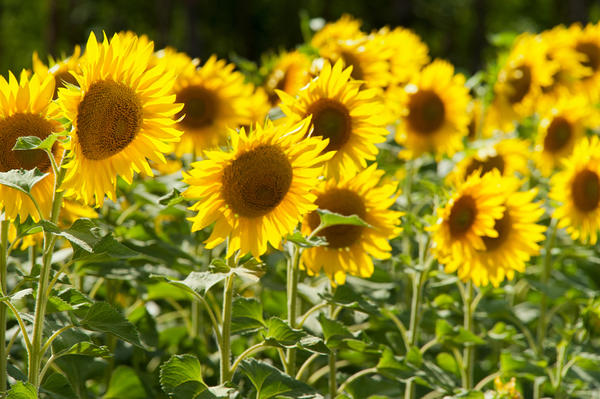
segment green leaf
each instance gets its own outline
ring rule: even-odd
[[[458,335],[454,339],[455,342],[463,344],[468,344],[468,343],[476,345],[483,345],[487,342],[478,336],[462,327],[458,327]]]
[[[31,383],[25,382],[26,383],[19,381],[14,384],[8,392],[7,399],[38,399],[37,393],[37,389]]]
[[[46,312],[48,314],[56,312],[60,312],[64,311],[73,310],[73,307],[62,299],[56,296],[50,296],[48,299],[47,307]]]
[[[125,398],[132,399],[143,399],[148,397],[148,396],[140,379],[132,368],[124,366],[119,366],[112,372],[108,389],[102,399],[121,399]]]
[[[453,335],[453,327],[444,319],[437,319],[436,322],[435,326],[435,330],[436,338],[441,341],[442,341],[446,338]]]
[[[37,167],[31,170],[15,169],[5,172],[0,173],[0,184],[2,184],[20,191],[29,194],[34,185],[46,177],[49,173],[42,173]]]
[[[248,279],[255,283],[259,281],[262,276],[266,273],[266,265],[259,261],[254,258],[250,258],[250,259],[242,264],[238,267],[232,268],[230,269],[233,273],[237,275]]]
[[[270,345],[285,347],[287,348],[294,347],[302,341],[300,340],[307,335],[301,330],[293,329],[284,321],[276,317],[272,317],[267,324],[267,331],[264,338],[266,343]]]
[[[420,367],[423,363],[423,359],[420,351],[416,346],[412,346],[405,356],[405,359],[406,363],[410,364],[416,367]]]
[[[192,272],[183,280],[172,280],[166,276],[158,275],[150,275],[151,278],[164,282],[181,289],[191,294],[196,295],[205,296],[209,289],[227,278],[229,274],[217,272],[218,273],[208,272]]]
[[[311,239],[310,240],[306,237],[302,235],[302,233],[297,231],[291,234],[286,237],[286,241],[291,242],[303,248],[309,248],[323,246],[327,246],[327,241],[323,239],[318,236]]]
[[[364,221],[357,215],[351,215],[347,216],[332,212],[328,210],[317,209],[321,219],[321,227],[323,228],[336,225],[352,225],[366,227],[370,227],[370,225]]]
[[[341,343],[343,339],[354,339],[354,337],[350,331],[341,323],[335,320],[328,319],[325,315],[321,313],[318,318],[322,328],[325,340],[326,345],[330,348],[337,348]]]
[[[123,314],[116,310],[113,306],[106,302],[95,302],[87,311],[87,313],[80,323],[82,327],[88,330],[113,334],[123,340],[139,347],[143,348],[138,332],[134,325],[125,318]]]
[[[160,383],[164,392],[170,395],[178,394],[177,398],[182,397],[194,398],[200,393],[208,388],[204,382],[202,377],[201,366],[199,361],[196,356],[188,354],[182,355],[174,355],[160,367]],[[185,384],[185,388],[181,386]]]
[[[231,332],[237,332],[251,330],[255,330],[264,327],[266,324],[263,318],[263,312],[262,303],[253,298],[236,297],[233,303],[232,314],[232,323]]]
[[[180,203],[184,201],[185,199],[182,195],[181,197],[181,192],[174,188],[169,193],[163,196],[158,199],[159,204],[163,205],[167,207],[175,205]]]
[[[436,357],[436,363],[444,370],[452,373],[457,376],[460,376],[460,372],[458,364],[453,356],[445,352],[441,352]]]
[[[57,139],[58,139],[59,135],[55,134],[51,134],[43,140],[36,136],[22,136],[18,138],[12,150],[50,150],[53,146]]]
[[[81,342],[74,345],[69,349],[65,351],[60,353],[60,355],[77,355],[106,358],[104,359],[110,358],[113,356],[108,347],[104,346],[98,346],[90,342]]]
[[[276,368],[264,362],[253,359],[246,359],[241,363],[240,368],[248,377],[258,393],[257,399],[282,398],[322,399],[323,397],[319,394],[311,387],[283,373]]]

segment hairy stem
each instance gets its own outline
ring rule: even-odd
[[[4,394],[7,387],[7,362],[8,354],[6,343],[6,326],[7,306],[0,302],[0,397],[4,398]],[[0,224],[0,296],[4,296],[7,295],[7,270],[8,230],[10,223],[8,220],[3,220]]]
[[[220,354],[221,361],[220,362],[220,383],[223,384],[230,381],[231,375],[230,361],[231,353],[230,343],[232,310],[233,290],[234,275],[232,272],[227,278],[224,286],[223,303],[223,320],[221,333]]]
[[[299,250],[298,246],[294,245],[291,258],[288,263],[287,274],[287,304],[288,322],[291,328],[296,328],[298,297],[299,265]],[[287,351],[285,365],[284,365],[286,373],[291,376],[295,376],[296,356],[296,348],[289,348]]]

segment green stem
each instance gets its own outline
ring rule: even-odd
[[[463,356],[465,375],[465,380],[463,383],[463,388],[469,390],[473,388],[474,369],[474,352],[475,346],[471,343],[466,343]],[[474,290],[473,283],[469,282],[465,293],[464,302],[464,328],[469,332],[474,333],[473,324],[473,316],[474,308],[473,304],[474,296]]]
[[[55,235],[46,232],[44,235],[44,250],[42,260],[42,266],[40,272],[38,283],[36,298],[32,339],[32,350],[29,357],[28,372],[28,382],[37,388],[40,384],[39,377],[40,368],[43,355],[42,353],[43,327],[45,316],[47,301],[47,297],[45,294],[50,279],[51,263],[54,246],[56,239]]]
[[[202,310],[201,305],[198,300],[193,300],[191,304],[191,331],[192,337],[200,337],[202,334],[201,323],[202,325]]]
[[[557,219],[552,219],[549,232],[550,236],[546,243],[545,252],[541,281],[544,286],[547,285],[551,274],[552,260],[551,252],[555,242],[557,229]],[[537,336],[538,348],[539,354],[543,353],[543,343],[545,338],[547,322],[548,322],[547,317],[548,299],[546,294],[542,291],[540,306],[540,316],[538,322]]]
[[[42,264],[39,277],[35,305],[33,330],[31,344],[31,350],[28,357],[28,382],[38,388],[40,384],[40,371],[43,354],[43,328],[45,317],[48,296],[46,294],[50,279],[52,259],[57,236],[48,232],[44,232],[44,247],[42,257]],[[60,169],[55,179],[54,192],[50,218],[51,222],[57,223],[62,205],[63,191],[57,191],[66,172],[65,169]],[[39,215],[43,218],[45,215]]]
[[[336,365],[336,353],[335,349],[331,349],[329,356],[329,385],[330,399],[334,399],[337,393],[337,389],[336,372],[337,374]],[[330,317],[333,321],[337,316],[336,307],[333,303],[330,308]],[[335,290],[334,288],[332,294],[334,294]]]
[[[333,349],[329,355],[329,385],[330,399],[334,399],[337,393],[336,370],[336,353]]]
[[[224,286],[223,303],[223,318],[220,348],[220,355],[221,359],[220,364],[220,383],[224,384],[230,381],[231,375],[230,361],[231,353],[230,343],[232,310],[233,290],[234,275],[232,272],[227,278]]]
[[[6,341],[6,324],[7,308],[5,304],[0,304],[0,397],[4,398],[7,387],[7,360],[9,353],[7,352]],[[8,233],[10,222],[5,219],[0,224],[0,295],[3,296],[7,295],[7,267]]]
[[[299,262],[300,254],[298,246],[294,245],[292,253],[287,270],[287,304],[288,322],[291,328],[296,328],[297,311],[298,303]],[[295,375],[296,358],[296,348],[289,348],[286,355],[285,370],[288,375],[293,376]]]
[[[239,365],[244,359],[252,354],[268,349],[272,349],[273,348],[266,345],[265,342],[261,342],[247,349],[239,355],[239,356],[234,362],[230,370],[232,377]]]

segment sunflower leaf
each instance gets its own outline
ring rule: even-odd
[[[294,347],[299,344],[302,338],[307,335],[304,331],[291,328],[286,322],[276,317],[273,317],[267,321],[267,331],[264,338],[266,343],[273,346],[285,347],[287,348]]]
[[[18,138],[15,145],[11,150],[50,150],[53,146],[57,139],[58,139],[59,135],[55,134],[51,134],[43,140],[36,136],[22,136]]]
[[[317,209],[318,214],[319,214],[321,219],[321,223],[320,227],[323,228],[336,225],[352,225],[366,227],[372,227],[357,215],[351,215],[347,216],[332,212],[328,210],[321,209]]]
[[[37,167],[31,170],[19,169],[15,169],[5,172],[0,173],[0,184],[2,184],[20,191],[26,194],[30,194],[33,187],[36,184],[46,177],[49,173],[43,173]]]
[[[173,280],[166,276],[158,275],[151,275],[150,278],[167,283],[173,286],[181,289],[193,295],[205,296],[208,291],[215,285],[224,280],[229,276],[229,273],[212,272],[208,272],[192,272],[183,280]]]
[[[241,363],[240,368],[248,377],[258,393],[257,399],[267,399],[275,397],[280,398],[288,398],[320,399],[324,398],[310,386],[291,377],[283,373],[278,369],[265,362],[254,359],[246,359]]]
[[[163,196],[158,199],[159,204],[163,205],[167,207],[175,205],[180,203],[184,201],[185,200],[180,191],[174,188],[170,192]]]
[[[316,237],[309,239],[305,237],[298,231],[291,234],[286,237],[286,241],[291,242],[303,248],[307,248],[323,246],[327,246],[327,241],[321,238]]]
[[[113,306],[106,302],[97,302],[90,307],[80,323],[82,327],[88,330],[106,333],[110,333],[118,337],[123,340],[141,348],[145,347],[140,340],[139,332],[133,324],[125,318],[123,314],[116,310]]]
[[[7,399],[37,399],[37,390],[34,385],[26,382],[17,381],[11,388],[8,392]]]

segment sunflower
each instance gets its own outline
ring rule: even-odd
[[[258,258],[266,251],[268,242],[278,248],[283,237],[292,232],[304,214],[315,209],[315,196],[310,192],[317,183],[322,170],[322,164],[333,154],[323,153],[328,141],[315,138],[306,138],[309,126],[308,118],[297,124],[283,123],[276,126],[268,121],[263,128],[259,125],[247,134],[243,128],[239,132],[231,131],[231,149],[227,151],[217,150],[205,151],[206,159],[192,164],[192,170],[184,175],[184,181],[191,186],[184,192],[184,197],[200,200],[189,209],[199,212],[191,219],[193,232],[216,222],[211,236],[205,242],[207,248],[212,248],[228,239],[227,258],[239,250],[241,255],[249,253]]]
[[[557,62],[558,68],[552,78],[552,83],[549,85],[542,85],[541,89],[544,97],[546,97],[550,100],[559,100],[566,90],[572,93],[576,91],[575,87],[579,81],[591,75],[592,70],[584,65],[589,58],[583,53],[576,50],[576,46],[577,28],[573,29],[568,29],[563,26],[557,26],[550,30],[541,33],[540,38],[544,43],[547,50],[546,57],[551,60]]]
[[[580,95],[572,95],[565,89],[556,92],[563,95],[557,95],[554,100],[549,100],[540,107],[540,122],[538,126],[536,149],[536,161],[543,175],[550,175],[561,163],[567,157],[572,153],[576,142],[585,135],[586,129],[597,126],[598,118],[597,112],[594,106],[590,104],[587,98]]]
[[[548,58],[547,43],[539,37],[527,33],[519,36],[498,75],[497,81],[494,85],[494,99],[486,115],[485,129],[507,132],[513,130],[515,122],[533,114],[538,100],[542,92],[542,87],[546,87],[552,84],[554,75],[558,70],[558,63]]]
[[[326,163],[326,174],[338,177],[343,169],[348,173],[353,173],[366,166],[366,160],[374,160],[379,150],[374,144],[384,142],[388,132],[383,126],[384,120],[382,116],[383,107],[376,97],[376,90],[360,90],[360,82],[350,80],[351,68],[342,69],[342,62],[338,61],[333,67],[326,61],[319,76],[300,92],[297,99],[281,91],[277,92],[282,101],[280,106],[284,113],[294,120],[300,120],[312,115],[311,125],[312,129],[311,135],[330,139],[325,151],[335,151],[335,155]]]
[[[470,99],[463,74],[454,74],[454,68],[450,63],[440,60],[436,60],[428,66],[399,93],[403,97],[399,99],[404,105],[404,114],[396,132],[396,141],[407,149],[401,152],[401,156],[408,158],[416,157],[425,152],[433,152],[439,155],[444,154],[451,155],[462,148],[462,139],[468,132],[469,118],[467,112],[467,107]]]
[[[39,205],[43,218],[49,218],[54,194],[55,177],[48,154],[41,150],[12,151],[12,149],[20,136],[36,136],[43,140],[52,134],[63,131],[62,125],[55,120],[61,116],[59,110],[52,101],[54,90],[55,81],[53,76],[49,74],[35,74],[29,79],[26,73],[22,73],[19,80],[9,71],[9,81],[0,75],[0,172],[7,172],[14,169],[21,169],[30,170],[37,167],[40,171],[49,174],[33,186],[31,193]],[[35,222],[39,221],[40,215],[35,205],[27,195],[13,188],[0,184],[0,210],[4,210],[7,219],[14,220],[19,217],[22,222],[30,216]],[[52,148],[51,152],[57,164],[60,164],[63,154],[63,149],[57,141]]]
[[[478,149],[476,153],[466,157],[457,164],[454,169],[447,177],[448,181],[454,185],[458,185],[464,181],[469,175],[476,172],[483,174],[487,173],[493,170],[497,170],[501,176],[514,176],[517,172],[523,175],[528,174],[528,168],[527,163],[530,156],[529,144],[526,141],[517,139],[506,139],[498,142],[492,146],[486,146]]]
[[[240,72],[234,71],[234,65],[211,56],[203,66],[191,73],[179,74],[174,89],[176,96],[176,102],[183,104],[183,108],[176,118],[182,118],[178,123],[178,127],[185,132],[176,146],[175,152],[178,157],[184,154],[199,154],[204,149],[213,147],[224,141],[228,128],[235,129],[252,122],[252,114],[254,86],[244,82],[244,77]]]
[[[478,251],[486,249],[483,237],[498,237],[499,235],[495,228],[496,221],[502,218],[505,210],[505,196],[502,192],[502,178],[496,170],[482,176],[475,174],[470,175],[464,183],[458,187],[446,205],[437,211],[438,219],[436,224],[427,229],[432,232],[434,245],[433,253],[440,263],[445,265],[445,271],[451,273],[459,269],[459,277],[463,278],[470,269],[468,265],[472,262]]]
[[[426,44],[422,41],[420,37],[411,30],[399,27],[391,30],[385,26],[370,37],[373,41],[378,42],[381,47],[388,49],[385,53],[388,58],[391,76],[390,79],[393,84],[405,84],[415,77],[426,64],[430,62],[429,55],[429,50]]]
[[[306,249],[301,255],[301,265],[311,275],[318,274],[322,268],[334,285],[344,284],[347,274],[363,277],[370,277],[374,270],[372,258],[385,259],[390,257],[391,247],[388,241],[397,236],[401,230],[399,226],[402,213],[388,209],[394,204],[397,194],[397,183],[389,182],[380,182],[384,173],[374,164],[354,176],[349,175],[338,180],[334,178],[322,183],[314,192],[317,196],[316,203],[320,209],[327,210],[347,216],[355,214],[371,226],[367,227],[350,225],[329,226],[316,234],[327,239],[328,246]],[[302,228],[303,235],[309,236],[320,224],[319,214],[315,210],[304,217]]]
[[[517,191],[521,183],[516,177],[503,177],[502,182],[502,187],[500,191],[505,194],[504,212],[501,218],[495,221],[494,229],[498,235],[494,237],[482,236],[484,248],[476,251],[471,261],[463,263],[459,269],[458,276],[463,280],[471,280],[477,286],[486,286],[490,281],[495,288],[506,278],[512,281],[515,271],[523,272],[527,261],[533,256],[538,254],[540,250],[539,242],[545,239],[544,233],[547,226],[536,224],[544,212],[540,202],[532,202],[537,194],[536,189],[521,192]]]
[[[280,55],[273,68],[269,74],[265,82],[265,87],[268,93],[271,104],[276,106],[279,102],[279,98],[275,92],[276,89],[281,90],[293,96],[310,81],[310,77],[311,61],[309,57],[304,54],[297,51],[293,51],[288,53],[287,52]]]
[[[159,66],[147,70],[153,50],[153,42],[141,46],[135,37],[124,39],[115,34],[110,41],[105,37],[100,44],[92,32],[86,46],[81,74],[75,74],[80,88],[72,86],[59,90],[59,101],[64,114],[73,124],[69,149],[71,158],[65,166],[67,170],[64,185],[67,196],[74,195],[85,203],[101,207],[105,194],[114,201],[117,176],[121,176],[126,182],[131,183],[134,171],[152,176],[152,171],[147,160],[165,162],[163,152],[170,150],[169,143],[177,141],[181,132],[174,127],[174,116],[183,106],[174,103],[175,96],[170,94],[174,79],[172,75]]]
[[[347,14],[343,14],[340,19],[335,22],[325,24],[322,29],[315,33],[311,40],[311,45],[317,48],[320,48],[332,42],[357,39],[365,35],[360,29],[361,25],[361,21],[354,18]]]
[[[594,102],[599,101],[600,93],[600,25],[596,24],[589,24],[582,28],[579,24],[574,24],[569,29],[569,34],[573,37],[572,48],[584,58],[581,62],[581,65],[588,69],[588,74],[577,82],[574,90],[579,93],[585,93]]]
[[[44,76],[46,74],[50,73],[55,79],[55,90],[53,95],[53,99],[58,99],[58,89],[67,85],[78,85],[77,81],[71,72],[80,73],[81,69],[80,70],[81,47],[76,44],[72,55],[56,61],[53,57],[49,57],[49,66],[46,66],[40,59],[37,52],[33,53],[32,61],[34,73]]]
[[[189,74],[193,74],[201,61],[197,58],[193,59],[183,52],[179,52],[175,49],[171,47],[166,47],[155,52],[151,60],[150,65],[162,64],[164,68],[169,70],[176,76]]]
[[[483,134],[485,138],[489,138],[489,137],[489,132],[484,129],[482,125],[483,119],[482,117],[484,113],[483,105],[481,99],[472,99],[469,103],[467,108],[467,112],[469,117],[468,132],[467,138],[470,142],[480,139]],[[488,135],[488,136],[485,136],[484,133]]]
[[[340,60],[343,62],[344,66],[353,66],[352,70],[351,77],[362,82],[368,87],[373,87],[382,88],[387,86],[391,83],[392,77],[390,73],[390,65],[388,61],[392,52],[391,48],[387,47],[384,42],[373,40],[369,37],[363,36],[352,40],[345,40],[331,41],[324,45],[318,48],[320,56],[333,64]]]
[[[551,184],[550,198],[562,204],[553,211],[553,217],[558,219],[558,228],[565,228],[574,240],[579,240],[595,245],[597,241],[597,234],[600,226],[600,141],[597,136],[592,136],[591,139],[585,138],[579,141],[574,150],[572,155],[564,161],[565,169],[552,177]]]

